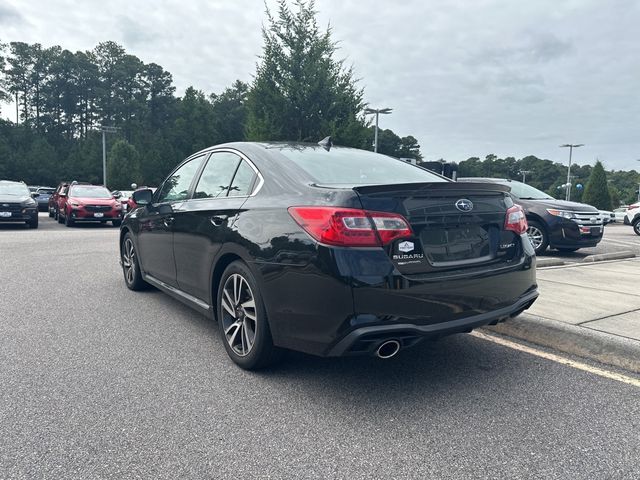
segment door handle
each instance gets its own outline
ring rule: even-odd
[[[227,220],[229,218],[228,215],[218,215],[210,217],[210,220],[213,225],[217,227],[222,226]]]
[[[174,221],[175,220],[174,217],[165,217],[167,218],[163,219],[163,224],[164,222],[165,227],[170,228]]]

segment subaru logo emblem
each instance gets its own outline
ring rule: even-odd
[[[470,200],[466,199],[460,199],[455,202],[455,204],[456,208],[461,211],[464,212],[469,212],[474,209],[473,208],[473,204]]]

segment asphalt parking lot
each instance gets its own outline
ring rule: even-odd
[[[635,386],[608,379],[465,334],[421,345],[387,361],[370,358],[323,359],[292,353],[278,369],[257,373],[241,371],[227,358],[214,321],[203,317],[158,291],[135,293],[125,289],[117,257],[118,228],[88,224],[68,229],[41,214],[40,229],[30,230],[17,226],[0,226],[0,251],[3,256],[0,273],[0,452],[0,478],[510,478],[640,478],[637,453],[640,449],[640,390]],[[628,248],[637,238],[628,226],[607,226],[603,248]]]

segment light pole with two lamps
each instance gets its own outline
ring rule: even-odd
[[[565,198],[568,202],[570,200],[571,182],[570,176],[570,172],[572,160],[572,152],[573,148],[577,148],[585,145],[583,144],[564,144],[559,146],[562,148],[566,147],[570,148],[569,162],[568,169],[566,188],[566,193]]]

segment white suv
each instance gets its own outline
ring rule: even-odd
[[[630,224],[634,226],[634,230],[636,234],[640,235],[640,202],[629,205],[627,209],[624,224]]]

